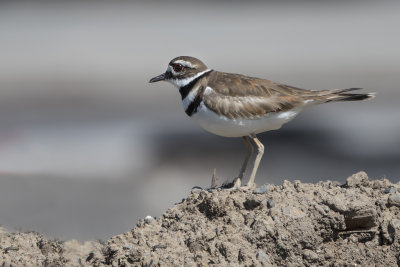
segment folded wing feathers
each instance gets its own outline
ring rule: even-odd
[[[255,118],[260,117],[270,112],[275,112],[287,110],[293,108],[295,103],[298,101],[292,103],[289,98],[281,97],[276,97],[246,96],[239,96],[231,97],[233,96],[220,95],[214,92],[204,97],[204,102],[207,107],[217,113],[217,114],[225,116],[232,119],[235,118]]]
[[[218,72],[210,73],[210,89],[203,99],[205,105],[216,113],[231,119],[236,118],[256,118],[261,117],[270,112],[275,112],[286,111],[299,106],[336,101],[352,101],[373,98],[375,94],[345,94],[345,92],[359,90],[362,88],[356,88],[338,89],[318,91],[307,90],[283,84],[274,83],[272,81],[233,74]]]

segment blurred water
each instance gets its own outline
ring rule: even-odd
[[[193,185],[209,186],[212,169],[216,167],[220,183],[237,175],[244,153],[242,140],[218,137],[205,132],[192,122],[182,111],[179,94],[168,83],[148,84],[148,79],[164,71],[169,60],[178,55],[197,56],[214,69],[251,75],[310,89],[364,87],[366,92],[378,92],[378,97],[372,101],[360,103],[336,103],[309,109],[279,131],[265,133],[260,136],[267,149],[255,182],[281,183],[283,179],[315,182],[321,179],[343,180],[358,170],[366,170],[372,178],[388,177],[393,181],[399,181],[400,168],[399,159],[400,109],[398,105],[400,77],[400,37],[397,33],[400,22],[398,1],[352,1],[318,2],[314,1],[233,3],[229,2],[135,2],[115,1],[109,2],[32,1],[28,2],[0,2],[0,202],[0,223],[10,227],[36,230],[60,238],[103,239],[132,228],[138,219],[148,214],[157,215],[186,195]]]

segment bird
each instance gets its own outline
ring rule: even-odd
[[[375,98],[375,93],[348,93],[362,88],[333,89],[329,90],[308,90],[259,78],[247,76],[240,74],[220,72],[207,67],[205,63],[195,57],[185,56],[179,56],[170,61],[165,72],[150,79],[149,83],[164,81],[170,82],[179,89],[184,110],[187,115],[208,132],[225,137],[242,137],[246,146],[247,152],[239,173],[232,183],[232,188],[250,189],[255,187],[255,177],[262,157],[264,153],[264,146],[256,135],[263,132],[279,129],[283,125],[294,119],[303,109],[319,104],[343,101],[357,101]],[[250,140],[256,145],[257,151],[250,177],[246,185],[242,187],[242,181],[250,159],[255,149]]]

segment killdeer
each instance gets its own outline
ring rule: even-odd
[[[250,139],[254,141],[258,151],[255,159],[254,164],[248,183],[244,188],[252,188],[259,164],[264,152],[264,146],[256,136],[259,133],[278,129],[284,124],[292,120],[304,108],[323,103],[342,101],[356,101],[374,98],[375,93],[359,94],[351,94],[347,92],[362,89],[358,88],[339,89],[316,91],[302,89],[268,80],[241,75],[221,72],[208,68],[203,62],[196,58],[187,56],[179,56],[169,62],[166,72],[149,80],[149,82],[167,81],[176,86],[179,90],[185,112],[189,116],[204,129],[214,134],[227,137],[242,137],[247,147],[247,153],[238,177],[234,182],[235,189],[240,186],[250,158],[253,153],[253,148]]]

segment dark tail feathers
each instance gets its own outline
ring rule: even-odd
[[[363,89],[361,88],[349,88],[345,89],[338,89],[322,91],[324,93],[320,96],[324,98],[325,102],[347,101],[358,101],[370,99],[374,98],[376,96],[375,93],[359,94],[349,94],[344,92],[346,92]]]

